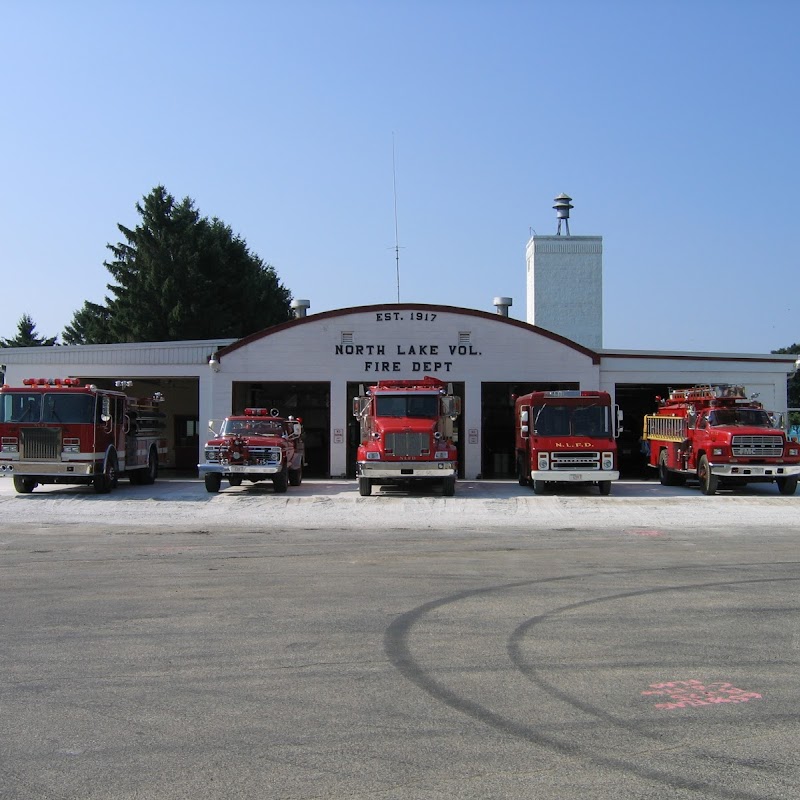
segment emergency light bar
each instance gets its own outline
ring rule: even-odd
[[[23,381],[23,385],[30,386],[80,386],[80,380],[76,378],[66,378],[62,379],[58,378],[25,378]]]

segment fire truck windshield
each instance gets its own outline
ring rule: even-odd
[[[4,394],[0,408],[0,422],[44,423],[93,423],[95,407],[94,397],[90,395],[62,394],[15,393]]]
[[[270,419],[246,418],[248,419],[227,419],[224,423],[219,435],[240,435],[244,436],[255,435],[264,435],[281,436],[285,431],[285,426],[283,420]]]
[[[439,416],[439,399],[437,395],[377,395],[376,400],[376,416],[381,417],[399,417],[434,418]]]
[[[710,412],[708,416],[708,421],[711,426],[736,426],[773,427],[766,411],[761,409],[733,408],[728,409],[716,409]]]
[[[584,406],[568,405],[548,405],[535,407],[534,428],[536,434],[543,436],[583,436],[606,437],[611,437],[609,407],[601,405]]]

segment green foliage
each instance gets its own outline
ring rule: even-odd
[[[109,326],[109,312],[106,307],[86,301],[82,309],[74,313],[72,323],[65,328],[62,335],[64,343],[68,345],[91,343],[109,343],[113,341]]]
[[[274,269],[250,252],[245,241],[220,220],[201,217],[190,197],[178,202],[161,185],[135,205],[142,221],[134,230],[118,224],[125,241],[107,246],[114,258],[104,264],[113,278],[105,306],[88,303],[74,315],[72,323],[65,331],[64,339],[69,344],[88,343],[165,341],[217,338],[240,338],[269,326],[291,319],[291,294],[280,282]]]
[[[800,370],[787,380],[788,408],[800,408]],[[800,344],[796,343],[787,347],[774,350],[772,352],[778,354],[791,354],[800,355]],[[790,418],[790,424],[800,424],[800,413],[791,413]]]
[[[44,337],[34,332],[36,327],[30,315],[24,313],[18,322],[18,330],[16,336],[11,339],[0,339],[0,347],[15,347],[56,346],[58,337]]]

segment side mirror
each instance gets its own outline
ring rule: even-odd
[[[528,438],[529,436],[529,429],[528,425],[522,425],[520,430],[521,432],[521,437],[524,438]]]
[[[107,395],[102,398],[101,420],[106,423],[111,421],[111,414],[110,399]]]

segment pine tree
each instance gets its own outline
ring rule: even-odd
[[[0,339],[0,347],[16,347],[53,346],[57,344],[57,336],[53,337],[45,337],[41,336],[35,332],[36,325],[30,315],[26,314],[23,314],[18,323],[18,330],[16,336],[11,339]]]
[[[65,341],[73,343],[168,341],[204,338],[239,338],[291,318],[291,294],[280,282],[274,269],[250,252],[246,242],[220,220],[201,217],[190,197],[178,202],[161,185],[135,205],[142,221],[134,229],[118,224],[125,241],[107,245],[114,258],[103,263],[113,278],[105,306],[87,303],[74,316],[64,335]]]

